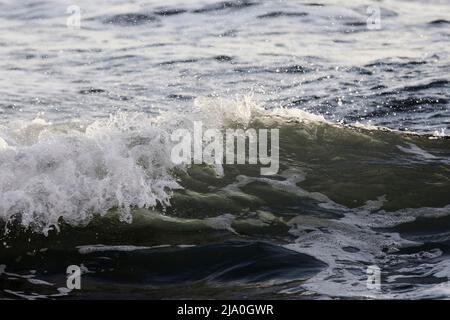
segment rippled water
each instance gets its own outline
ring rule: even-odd
[[[0,219],[3,231],[0,248],[0,298],[228,298],[449,298],[450,289],[450,141],[447,134],[450,127],[450,6],[447,1],[327,1],[319,4],[306,1],[164,1],[79,1],[81,28],[68,28],[71,1],[0,1]],[[171,143],[165,137],[178,128],[189,127],[199,119],[211,127],[280,128],[280,174],[263,178],[256,167],[225,165],[222,171],[202,165],[176,167],[170,160]],[[66,269],[69,264],[82,265],[82,291],[66,289]],[[377,265],[382,271],[381,292],[366,288],[367,266]],[[379,28],[367,27],[374,10],[380,10]]]

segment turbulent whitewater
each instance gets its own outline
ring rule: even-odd
[[[0,297],[29,299],[106,298],[243,298],[280,299],[362,298],[450,298],[450,105],[449,6],[445,1],[417,2],[399,0],[313,3],[297,1],[166,1],[164,5],[151,1],[77,1],[81,11],[81,29],[67,28],[69,2],[28,1],[0,1],[0,57],[0,231]],[[231,128],[279,128],[279,170],[275,176],[261,176],[259,165],[176,165],[171,161],[172,133],[178,129],[192,130],[196,120],[221,131]],[[83,289],[71,291],[65,287],[66,268],[70,265],[81,265]],[[375,31],[367,28],[367,6],[380,6],[381,28]],[[376,265],[381,271],[381,290],[367,288],[367,267]]]

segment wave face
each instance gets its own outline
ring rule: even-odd
[[[120,209],[122,220],[132,221],[131,208],[165,208],[170,205],[173,190],[182,188],[173,170],[186,171],[186,165],[176,166],[171,159],[171,152],[176,143],[172,141],[171,134],[179,128],[189,129],[192,135],[195,121],[218,125],[224,129],[227,122],[248,126],[256,120],[277,115],[278,110],[268,112],[258,106],[248,97],[244,97],[242,101],[197,100],[194,109],[187,113],[166,112],[156,117],[140,113],[118,113],[106,119],[84,124],[81,120],[68,123],[51,124],[39,118],[29,122],[20,121],[1,127],[1,148],[0,159],[2,163],[0,189],[3,191],[0,198],[0,217],[6,222],[17,219],[23,227],[47,234],[50,229],[58,229],[60,220],[72,225],[83,225],[90,222],[95,214],[104,215],[111,209]],[[308,119],[321,119],[320,117],[301,112]],[[293,113],[288,110],[280,110],[286,114]]]
[[[131,3],[119,0],[106,6],[90,1],[80,1],[82,29],[66,28],[66,4],[47,1],[3,1],[0,5],[0,24],[5,33],[0,48],[2,77],[0,95],[0,297],[29,299],[100,298],[258,298],[262,299],[383,298],[449,298],[450,265],[450,201],[449,82],[445,74],[450,65],[448,50],[448,5],[440,1],[402,6],[400,0],[380,3],[382,30],[367,30],[366,3],[333,1],[322,4],[269,1],[167,1],[164,6],[142,1]],[[224,132],[228,128],[279,128],[280,169],[275,176],[261,176],[259,165],[176,165],[171,161],[172,133],[181,128],[193,133],[195,121]],[[83,289],[79,292],[66,289],[66,269],[69,264],[81,266]],[[376,265],[381,271],[381,290],[367,288],[367,267]]]

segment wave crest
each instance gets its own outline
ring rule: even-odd
[[[10,220],[16,213],[20,213],[21,224],[25,227],[30,227],[46,232],[53,227],[58,228],[58,223],[61,218],[66,222],[72,224],[84,224],[90,221],[94,213],[105,214],[110,208],[120,208],[123,212],[122,218],[130,220],[129,207],[153,207],[159,205],[168,205],[172,190],[180,187],[176,181],[169,173],[172,166],[170,159],[170,146],[167,144],[163,129],[156,126],[153,120],[141,114],[121,114],[112,116],[106,120],[98,120],[86,126],[80,125],[53,125],[42,122],[35,122],[2,133],[2,148],[0,152],[0,191],[0,217],[6,221]]]

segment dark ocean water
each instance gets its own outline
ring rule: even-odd
[[[81,28],[66,26],[74,11],[70,1],[0,1],[0,229],[0,297],[33,299],[236,298],[303,299],[341,298],[448,298],[450,294],[450,76],[450,4],[446,1],[285,1],[153,1],[79,1]],[[195,120],[214,128],[276,128],[280,130],[280,171],[275,176],[261,176],[258,166],[240,165],[176,167],[170,160],[171,144],[165,137],[178,128],[190,127]],[[82,266],[82,290],[66,289],[66,268],[70,265]],[[381,271],[381,291],[367,288],[367,267],[376,265]],[[371,23],[378,9],[381,16],[375,28]]]

